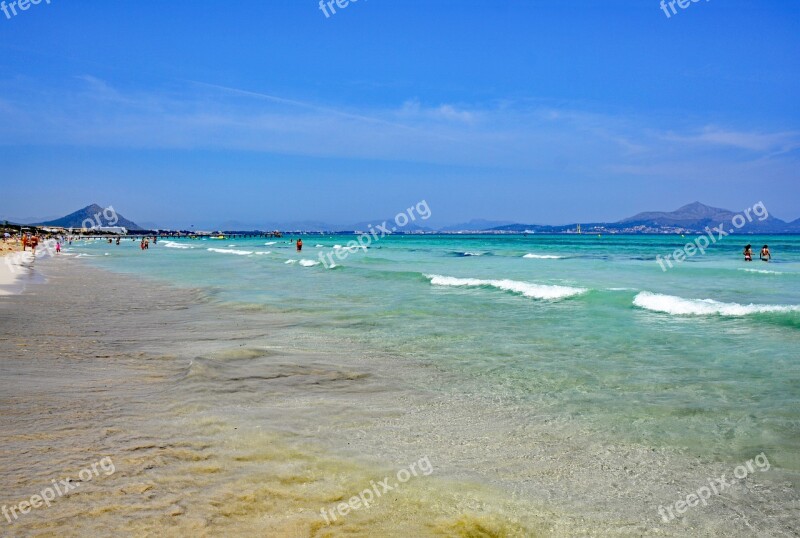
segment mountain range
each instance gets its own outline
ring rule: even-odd
[[[732,230],[735,226],[739,233],[800,233],[800,219],[789,222],[770,216],[762,204],[757,204],[748,210],[737,212],[705,205],[699,202],[693,202],[670,212],[657,211],[640,213],[628,218],[612,223],[576,223],[559,226],[528,224],[514,224],[493,228],[492,231],[547,233],[568,233],[576,230],[579,224],[582,232],[595,233],[703,233],[706,227],[713,228],[723,223],[725,230]]]
[[[97,204],[92,204],[61,218],[33,224],[38,225],[68,228],[115,227],[124,227],[130,231],[142,230],[142,228],[135,223],[127,219],[115,211],[112,206],[104,208]]]
[[[670,212],[658,211],[643,212],[619,221],[608,223],[598,222],[576,223],[564,225],[525,224],[508,221],[492,221],[481,219],[474,219],[468,222],[434,229],[424,226],[425,221],[411,222],[398,231],[409,233],[429,233],[433,232],[452,233],[575,233],[579,226],[582,233],[703,233],[706,227],[713,228],[723,224],[728,231],[738,224],[737,231],[741,233],[800,233],[800,219],[789,222],[768,215],[765,206],[757,204],[748,211],[737,212],[705,205],[699,202],[693,202]],[[254,224],[234,220],[221,223],[215,230],[269,230],[323,232],[367,231],[387,221],[391,225],[392,218],[360,222],[347,225],[334,225],[317,221],[273,222]],[[97,204],[93,204],[60,218],[38,223],[36,225],[80,228],[87,220],[102,226],[122,226],[134,232],[144,229],[118,213],[107,210]],[[149,225],[147,229],[156,229]]]

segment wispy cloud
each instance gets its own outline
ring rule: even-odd
[[[257,91],[195,81],[177,87],[143,90],[124,89],[87,74],[62,83],[57,88],[26,79],[0,82],[4,97],[0,102],[0,144],[8,146],[56,145],[107,148],[207,149],[245,151],[351,159],[372,159],[514,169],[540,174],[568,168],[586,178],[621,174],[651,176],[658,171],[677,170],[695,177],[729,163],[762,162],[794,158],[791,152],[800,146],[800,134],[790,130],[777,132],[708,126],[680,131],[649,123],[645,118],[512,101],[490,104],[423,103],[413,98],[392,107],[334,106]]]
[[[722,146],[746,150],[754,152],[760,152],[774,154],[785,153],[800,148],[800,131],[791,131],[772,133],[768,133],[757,131],[740,131],[713,126],[706,126],[697,132],[691,133],[682,133],[666,132],[661,138],[666,141],[688,144],[712,146]]]

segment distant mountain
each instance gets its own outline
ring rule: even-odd
[[[335,230],[340,231],[354,231],[369,232],[371,228],[379,235],[383,233],[378,227],[384,225],[384,221],[387,229],[392,233],[431,232],[434,230],[423,226],[416,222],[409,221],[405,226],[398,226],[392,217],[388,219],[376,219],[357,223],[349,225],[336,227]],[[392,230],[393,226],[397,229]],[[420,219],[419,222],[425,222]]]
[[[373,220],[350,224],[331,224],[319,221],[264,222],[260,223],[245,222],[234,220],[225,221],[213,228],[214,230],[229,231],[259,230],[272,231],[270,230],[314,232],[345,232],[358,231],[369,232],[371,226],[377,233],[381,233],[377,227],[386,221],[389,231],[394,225],[393,219],[375,219]],[[419,226],[416,222],[410,222],[403,227],[399,227],[391,233],[427,231],[430,233],[431,229]]]
[[[735,230],[741,233],[800,233],[800,219],[788,223],[780,219],[770,216],[761,221],[751,210],[750,215],[752,220],[748,221],[744,212],[737,212],[705,205],[699,202],[694,202],[670,212],[643,212],[614,223],[580,223],[581,231],[585,233],[702,233],[706,227],[713,228],[723,224],[726,231],[733,229],[734,217],[746,217],[742,228]],[[491,230],[502,232],[565,233],[577,231],[578,223],[559,226],[528,224],[515,224],[498,227]]]
[[[659,221],[667,223],[673,223],[695,221],[720,221],[729,220],[736,214],[728,210],[707,206],[699,202],[696,202],[686,205],[672,212],[643,212],[619,221],[619,223],[653,221]]]
[[[142,228],[135,223],[125,218],[113,209],[113,206],[109,206],[109,210],[96,204],[91,205],[58,219],[48,221],[36,224],[42,226],[50,226],[68,228],[79,228],[83,227],[85,222],[86,227],[109,226],[115,226],[124,227],[129,230],[141,230]],[[91,221],[92,225],[88,226]]]
[[[20,224],[25,225],[32,223],[55,219],[58,217],[54,215],[48,216],[41,216],[41,215],[34,217],[29,216],[25,217],[18,216],[14,215],[4,215],[0,220],[6,220]]]
[[[493,221],[482,219],[473,219],[468,222],[464,223],[447,226],[440,229],[441,231],[448,232],[455,232],[462,231],[466,232],[471,231],[484,231],[508,225],[514,224],[513,221]]]
[[[726,229],[732,228],[733,218],[739,215],[746,218],[745,212],[738,212],[707,206],[699,202],[694,202],[671,212],[644,212],[623,220],[619,224],[633,225],[679,227],[694,231],[703,231],[706,226],[713,227],[723,223]],[[750,233],[783,233],[795,231],[800,231],[800,229],[793,230],[793,225],[780,219],[770,216],[762,220],[751,211],[751,222],[745,218],[744,224],[739,231]]]
[[[290,231],[295,231],[299,230],[312,232],[325,231],[333,231],[340,228],[320,221],[296,221],[278,222],[274,221],[258,222],[247,222],[236,220],[230,220],[219,223],[213,230],[230,231],[246,231],[256,230],[271,231],[275,230]]]

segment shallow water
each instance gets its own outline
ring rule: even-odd
[[[328,335],[403,359],[425,362],[456,373],[454,385],[441,389],[457,395],[473,384],[488,398],[499,397],[547,413],[576,419],[599,435],[670,447],[688,447],[699,456],[731,462],[750,456],[753,449],[768,451],[782,467],[800,471],[800,364],[800,236],[746,237],[752,244],[770,243],[775,262],[740,262],[741,239],[731,237],[664,273],[656,261],[690,239],[671,236],[393,236],[382,239],[367,250],[354,249],[332,269],[311,264],[352,240],[352,236],[326,237],[308,236],[303,254],[297,254],[288,240],[224,240],[224,249],[215,250],[217,241],[165,241],[144,254],[132,243],[118,248],[99,244],[77,247],[77,251],[110,255],[89,260],[115,270],[130,270],[181,285],[190,285],[209,290],[218,302],[302,316],[301,332],[312,328],[325,348]]]
[[[151,285],[115,284],[113,278],[82,279],[99,302],[112,301],[111,313],[102,306],[77,334],[103,319],[126,319],[107,355],[137,372],[144,368],[159,396],[115,393],[122,402],[138,402],[124,419],[153,441],[152,456],[166,463],[142,473],[175,496],[160,509],[180,514],[142,521],[147,502],[122,510],[110,507],[101,518],[114,528],[129,520],[138,529],[172,528],[213,534],[221,528],[241,536],[267,528],[278,535],[372,534],[404,535],[396,530],[413,519],[418,535],[687,535],[779,535],[796,526],[800,378],[797,362],[800,292],[800,239],[793,237],[747,238],[770,243],[776,263],[740,263],[738,245],[723,246],[663,273],[654,258],[674,251],[678,238],[544,236],[530,237],[394,236],[366,249],[352,249],[332,270],[315,261],[352,237],[306,237],[302,256],[286,240],[163,241],[142,253],[134,241],[117,246],[97,242],[72,245],[67,257],[52,264],[87,264],[155,279]],[[349,515],[328,528],[318,512],[426,455],[436,471],[407,483],[392,500]],[[657,511],[763,452],[771,461],[769,472],[757,472],[726,495],[669,523],[662,522]],[[158,452],[180,446],[189,462],[162,458]],[[130,320],[125,291],[138,294],[127,300],[143,310]],[[187,298],[161,284],[187,289]],[[128,446],[116,438],[108,449]]]

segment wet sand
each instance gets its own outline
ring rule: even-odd
[[[644,446],[595,444],[570,425],[535,416],[521,429],[513,402],[444,399],[436,389],[448,380],[434,365],[408,364],[330,342],[328,351],[313,335],[313,321],[278,316],[262,310],[223,308],[201,291],[176,289],[89,268],[76,259],[63,257],[36,263],[49,282],[29,285],[23,294],[0,299],[0,404],[3,410],[3,435],[0,441],[0,478],[5,482],[0,504],[11,506],[106,457],[113,459],[115,473],[98,475],[47,507],[39,507],[9,523],[0,515],[0,532],[10,536],[92,535],[181,536],[719,536],[797,536],[798,506],[795,477],[776,471],[761,473],[674,522],[660,522],[656,507],[678,500],[722,474],[732,474],[729,465],[698,461],[680,454]],[[429,458],[434,472],[411,478],[374,502],[327,525],[320,514],[390,476],[423,457]]]

